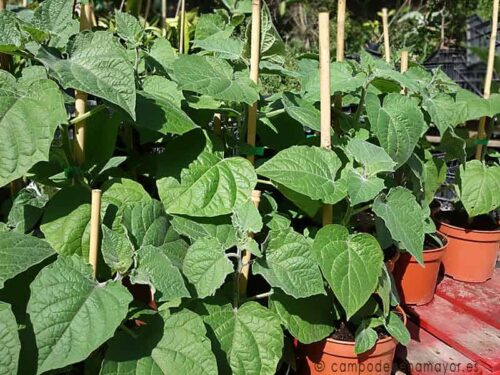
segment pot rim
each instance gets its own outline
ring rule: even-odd
[[[468,229],[453,225],[450,224],[443,221],[438,221],[439,225],[440,225],[467,233],[489,234],[500,234],[500,228],[495,230],[482,230]]]
[[[355,341],[344,341],[338,340],[328,337],[327,336],[326,341],[340,345],[355,347]],[[403,324],[406,326],[407,324],[407,316],[405,312],[401,306],[397,305],[395,309],[396,310],[402,315]],[[392,340],[396,341],[396,339],[390,335],[386,337],[381,339],[377,339],[375,346],[376,345],[386,343]]]

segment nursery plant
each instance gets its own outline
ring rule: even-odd
[[[429,75],[416,65],[403,75],[384,62],[362,53],[360,61],[331,62],[331,92],[342,97],[344,108],[333,108],[333,150],[319,148],[319,67],[316,55],[299,58],[295,70],[284,68],[286,50],[264,3],[261,15],[260,69],[263,74],[295,80],[297,89],[262,96],[263,87],[249,79],[250,43],[249,1],[226,2],[229,7],[198,17],[192,43],[183,55],[155,30],[144,28],[135,17],[118,10],[104,27],[80,31],[72,1],[45,0],[33,11],[0,11],[0,52],[11,56],[11,71],[0,71],[0,183],[3,202],[0,229],[0,373],[38,374],[82,372],[108,374],[150,373],[155,374],[273,374],[282,366],[293,364],[289,336],[307,345],[332,336],[355,342],[356,353],[367,353],[380,338],[391,337],[404,344],[409,340],[389,273],[384,264],[384,250],[395,244],[421,261],[425,235],[435,233],[428,206],[443,174],[423,137],[430,127],[437,127],[447,141],[447,155],[465,155],[464,141],[455,134],[456,126],[468,120],[497,113],[497,95],[486,100],[458,89],[439,71]],[[498,169],[469,161],[462,170],[460,197],[473,214],[493,209],[494,189]],[[91,189],[102,190],[100,248],[96,269],[89,265]],[[491,201],[485,204],[467,200],[475,191],[467,181],[476,173],[485,173]],[[259,102],[256,146],[244,139],[247,108]],[[333,205],[333,224],[320,227],[322,204]],[[87,94],[86,111],[75,116],[75,90]],[[85,123],[83,161],[77,151],[75,128]],[[249,279],[242,280],[243,269],[251,268]],[[369,218],[369,226],[359,221],[363,215]],[[246,159],[255,156],[255,166]]]

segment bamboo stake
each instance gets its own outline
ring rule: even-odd
[[[179,53],[182,54],[184,53],[184,40],[185,34],[184,36],[185,30],[185,0],[179,0],[181,1],[180,20],[180,28],[179,49]]]
[[[6,0],[0,0],[0,11],[2,11],[6,9]]]
[[[344,42],[345,30],[346,1],[347,0],[338,0],[337,19],[337,40],[336,59],[339,63],[344,60],[345,52],[344,54],[345,46],[344,48],[345,40]],[[340,113],[342,110],[342,97],[340,93],[336,93],[334,97],[334,106],[336,110],[336,113]],[[334,115],[334,129],[339,135],[341,130],[340,127],[340,119],[338,115]]]
[[[390,55],[389,31],[388,22],[388,12],[387,8],[383,8],[382,11],[383,32],[384,38],[384,53],[386,62],[389,63],[391,58]]]
[[[241,261],[243,266],[239,275],[239,291],[241,297],[246,294],[248,282],[249,273],[251,256],[251,252],[245,249],[242,253],[242,259]],[[253,190],[252,193],[251,199],[256,208],[259,206],[261,198],[261,191],[257,190]],[[251,237],[253,237],[253,233],[247,234]]]
[[[75,124],[74,131],[75,134],[74,139],[74,149],[75,159],[78,165],[82,165],[85,160],[85,129],[86,121],[84,120]],[[92,9],[89,2],[86,4],[81,4],[80,15],[80,31],[88,30],[92,28]],[[77,90],[75,92],[75,118],[83,115],[86,111],[87,94]]]
[[[346,4],[346,0],[338,0],[337,23],[337,42],[336,61],[344,61],[344,51],[345,29],[345,24]]]
[[[258,85],[259,75],[260,47],[261,17],[261,4],[260,0],[252,0],[252,17],[251,40],[251,50],[250,73],[250,79]],[[255,146],[256,140],[257,105],[257,101],[248,109],[247,130],[247,143],[252,146]],[[248,155],[248,160],[253,164],[255,160],[254,155]]]
[[[409,54],[408,51],[404,50],[401,52],[400,69],[401,73],[405,73],[408,69]],[[401,94],[405,95],[406,94],[406,90],[404,87],[401,91]]]
[[[493,9],[491,27],[491,35],[490,39],[488,60],[486,76],[485,80],[484,93],[483,97],[486,99],[489,99],[491,92],[491,87],[493,75],[494,62],[496,49],[496,43],[498,23],[499,4],[499,0],[493,0]],[[479,143],[477,144],[476,149],[475,159],[481,160],[483,155],[483,140],[487,139],[487,135],[485,130],[486,126],[486,117],[481,117],[479,125],[477,139]]]
[[[94,277],[96,276],[97,264],[99,245],[99,233],[100,225],[101,217],[100,219],[101,203],[101,190],[95,189],[92,192],[91,212],[90,231],[90,242],[89,259],[89,263],[92,265]]]
[[[0,53],[0,69],[3,69],[9,71],[10,69],[10,57],[9,55]],[[2,11],[6,9],[6,4],[7,0],[0,0],[0,11]]]
[[[214,116],[213,120],[214,122],[214,133],[215,135],[220,137],[222,133],[222,126],[221,117],[221,113],[215,113]]]
[[[331,148],[331,104],[330,81],[330,44],[329,21],[329,12],[321,12],[319,15],[319,49],[320,71],[320,86],[321,100],[320,104],[321,114],[321,132],[320,137],[321,147],[330,150]],[[331,205],[325,205],[323,208],[323,223],[324,225],[332,223],[333,219],[333,211]]]
[[[161,5],[161,18],[162,34],[164,38],[166,35],[166,31],[167,9],[167,0],[162,0]]]

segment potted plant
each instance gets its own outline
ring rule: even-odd
[[[483,282],[492,277],[495,268],[500,240],[500,229],[494,217],[495,211],[500,205],[500,197],[494,192],[500,181],[500,167],[497,162],[489,165],[479,160],[471,160],[460,166],[457,178],[456,187],[458,201],[456,206],[461,207],[463,210],[457,210],[450,214],[441,215],[438,229],[449,238],[448,250],[443,260],[446,274],[460,281],[475,282]]]

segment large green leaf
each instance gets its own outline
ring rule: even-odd
[[[144,32],[142,27],[139,22],[139,20],[130,14],[119,11],[118,10],[115,14],[116,27],[118,35],[126,41],[135,45],[140,43],[142,39]]]
[[[349,168],[346,174],[349,198],[352,206],[354,206],[360,203],[367,202],[376,197],[385,187],[384,179],[374,176],[368,176],[364,175],[363,171],[357,168]]]
[[[290,228],[285,230],[275,231],[270,231],[270,240],[266,247],[265,254],[265,258],[258,259],[252,269],[254,273],[262,275],[272,287],[279,288],[288,294],[295,298],[303,298],[318,294],[325,294],[321,273],[312,253],[312,242]]]
[[[246,237],[248,233],[257,233],[261,231],[263,224],[262,218],[259,211],[255,205],[252,200],[248,200],[247,202],[240,206],[235,209],[232,216],[232,223],[234,228],[237,229],[237,232],[244,234]]]
[[[391,312],[388,316],[386,320],[385,327],[389,334],[394,338],[401,344],[405,346],[408,345],[411,339],[410,334],[408,330],[405,326],[401,318],[397,313]]]
[[[366,100],[366,108],[372,131],[378,139],[381,145],[399,167],[408,160],[419,140],[427,128],[423,115],[417,104],[412,98],[396,93],[391,93],[384,98],[383,105],[381,105],[378,97],[373,94],[368,94]]]
[[[65,255],[78,254],[88,259],[89,246],[90,224],[90,211],[91,195],[89,190],[80,185],[60,189],[50,200],[46,206],[44,215],[42,220],[41,229],[50,245],[60,254]]]
[[[366,352],[372,348],[376,343],[378,339],[377,332],[371,327],[364,324],[361,324],[356,331],[355,336],[355,353],[360,354]]]
[[[207,237],[198,240],[189,248],[183,262],[183,272],[189,281],[195,287],[198,297],[202,298],[213,295],[218,288],[222,285],[227,276],[234,271],[233,263],[226,257],[225,252],[219,241],[213,238]]]
[[[461,105],[457,105],[454,99],[449,95],[444,93],[440,93],[431,97],[424,97],[422,106],[429,114],[432,121],[440,131],[441,137],[448,129],[453,128],[462,122],[464,117],[466,117],[466,107]]]
[[[70,257],[59,257],[57,261],[42,270],[37,276],[31,285],[31,295],[27,310],[32,322],[38,351],[38,375],[52,369],[57,369],[83,360],[103,343],[113,336],[114,332],[127,314],[128,306],[132,299],[126,288],[119,283],[113,282],[102,284],[93,279],[91,266],[83,261],[79,256],[74,255]]]
[[[458,189],[461,201],[467,212],[470,217],[486,214],[494,210],[500,206],[500,165],[493,165],[489,167],[480,161],[476,160],[468,161],[460,170],[459,183]]]
[[[342,162],[335,152],[317,147],[301,146],[294,146],[280,152],[257,169],[257,173],[270,179],[294,191],[307,196],[314,200],[321,200],[325,203],[332,204],[336,203],[345,197],[347,193],[346,181],[337,177],[338,172],[342,165]]]
[[[173,300],[178,298],[189,297],[189,293],[185,285],[179,269],[175,267],[168,255],[167,250],[161,247],[148,246],[141,248],[138,252],[138,265],[131,276],[131,283],[150,285],[152,287],[157,301],[161,302]]]
[[[225,354],[233,375],[251,374],[262,375],[274,375],[278,362],[281,357],[283,344],[283,334],[278,317],[268,309],[255,302],[247,302],[235,311],[230,305],[218,306],[211,309],[209,316],[205,317],[205,321],[213,331],[220,347]]]
[[[19,356],[21,345],[18,334],[18,328],[15,316],[12,312],[10,305],[2,302],[0,302],[0,374],[5,375],[18,374]]]
[[[69,55],[69,59],[60,59],[42,49],[37,57],[49,70],[52,76],[56,78],[64,88],[73,88],[97,96],[121,107],[135,119],[136,94],[133,67],[127,58],[125,49],[116,41],[111,33],[102,31],[79,33],[68,45],[67,50]]]
[[[147,202],[139,202],[127,205],[123,211],[122,224],[126,229],[129,237],[136,249],[141,247],[150,245],[155,246],[160,246],[165,242],[169,225],[168,219],[165,212],[162,203],[156,200],[151,200]]]
[[[317,342],[330,335],[334,329],[334,325],[335,317],[332,310],[333,301],[330,297],[323,295],[317,295],[306,298],[296,299],[278,290],[274,290],[274,292],[270,299],[270,309],[276,313],[280,318],[283,325],[291,334],[291,335],[302,343],[307,344]]]
[[[50,146],[57,126],[66,122],[67,118],[63,96],[55,83],[49,80],[43,79],[34,81],[30,84],[14,86],[11,79],[11,89],[7,90],[0,89],[0,187],[12,181],[25,175],[32,166],[41,160],[48,160]]]
[[[13,12],[5,10],[0,12],[0,51],[8,52],[9,51],[15,51],[23,45],[24,40],[22,31],[19,27],[17,18]]]
[[[78,33],[79,29],[79,22],[73,18],[73,10],[74,4],[65,0],[46,0],[35,10],[32,21],[33,26],[49,34],[50,36],[50,41],[49,46],[52,47],[63,48],[66,44],[71,36]]]
[[[110,267],[112,271],[116,271],[121,273],[125,273],[129,269],[133,262],[134,247],[125,234],[115,232],[104,225],[102,227],[102,238],[101,251],[105,262]]]
[[[146,62],[153,68],[157,71],[163,73],[170,73],[173,68],[173,63],[176,57],[176,53],[174,49],[168,40],[169,39],[159,38],[154,40],[150,49],[149,53],[146,54]]]
[[[304,126],[316,131],[320,131],[320,121],[321,123],[320,111],[311,103],[301,98],[297,95],[293,95],[292,93],[284,93],[282,100],[286,113],[291,117],[302,124]]]
[[[327,225],[318,232],[314,240],[313,251],[317,259],[323,274],[346,313],[348,319],[354,315],[367,301],[376,288],[383,264],[383,253],[378,242],[373,236],[363,233],[350,235],[346,227],[338,225]]]
[[[160,197],[169,214],[180,214],[192,216],[218,216],[231,213],[234,209],[249,200],[252,191],[256,184],[257,180],[254,170],[250,162],[240,157],[222,159],[215,155],[204,151],[181,175],[181,183],[172,178],[164,178],[157,182]]]
[[[390,190],[387,196],[380,196],[374,201],[373,208],[373,212],[384,221],[385,225],[389,231],[393,240],[397,241],[401,247],[409,252],[421,263],[423,262],[422,256],[425,232],[424,212],[413,194],[405,188],[401,187],[397,187]]]
[[[102,187],[103,192],[101,212],[103,216],[103,223],[117,232],[125,232],[121,224],[124,210],[129,205],[142,202],[146,203],[151,201],[151,197],[140,183],[129,179],[120,178],[107,181]]]
[[[31,231],[38,222],[43,213],[43,208],[48,200],[48,196],[37,189],[32,189],[28,187],[19,191],[12,202],[12,206],[8,214],[7,222],[7,226],[20,233],[26,233]]]
[[[175,216],[170,223],[176,232],[187,237],[193,241],[209,237],[217,240],[224,249],[228,249],[237,244],[236,233],[228,217],[221,217],[211,218],[208,220],[205,218],[190,218],[179,216]]]
[[[363,166],[366,174],[371,176],[381,172],[393,172],[396,164],[386,152],[384,149],[369,142],[359,139],[354,138],[349,141],[346,147],[346,150],[348,154]]]
[[[4,232],[0,231],[0,257],[1,261],[0,270],[0,289],[2,289],[6,281],[23,272],[51,256],[55,253],[49,244],[45,241],[29,235],[26,235],[15,232]]]
[[[247,75],[239,74],[235,75],[231,66],[226,61],[212,57],[192,55],[182,55],[173,63],[174,75],[181,89],[195,92],[211,96],[217,99],[246,103],[250,105],[256,102],[259,98],[258,92],[256,86]]]
[[[112,339],[99,375],[154,375],[185,374],[214,375],[218,373],[217,364],[211,348],[211,344],[206,335],[206,329],[201,317],[188,310],[182,310],[173,314],[162,313],[162,318],[157,314],[153,320],[133,332],[139,337],[135,338],[126,333],[120,332]]]

